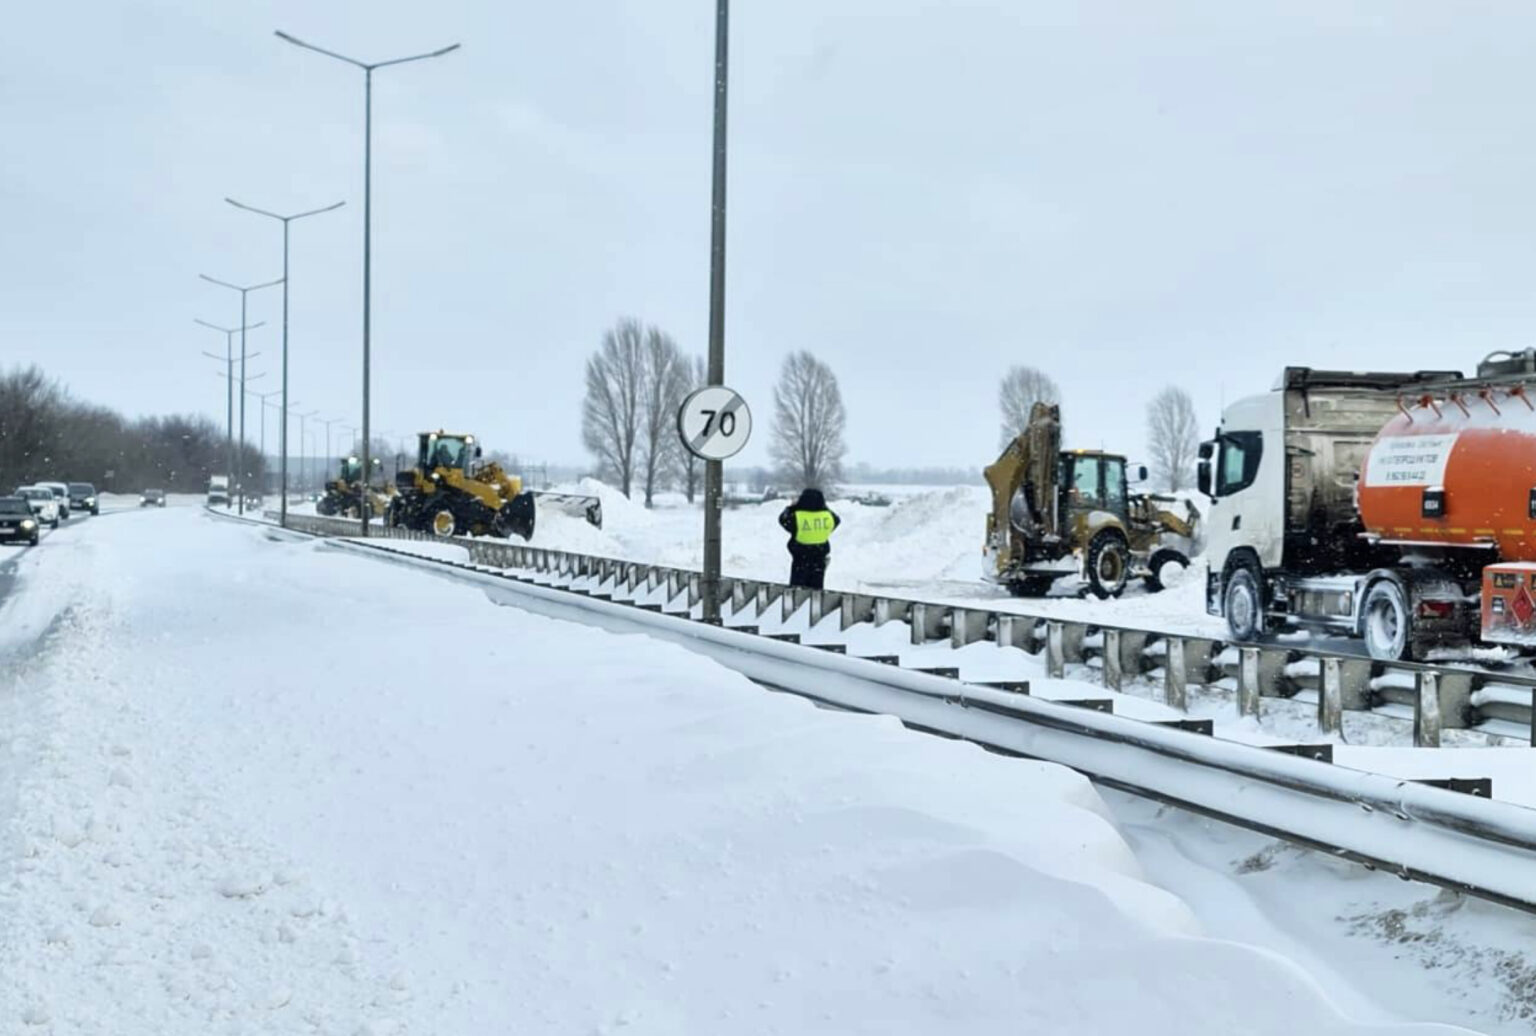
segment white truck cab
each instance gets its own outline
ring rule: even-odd
[[[1226,407],[1215,437],[1200,446],[1198,486],[1211,499],[1207,529],[1207,612],[1225,617],[1233,640],[1248,641],[1279,625],[1301,625],[1353,635],[1361,634],[1361,599],[1366,589],[1400,561],[1395,552],[1381,549],[1365,538],[1356,507],[1355,489],[1362,463],[1379,431],[1397,412],[1399,396],[1415,386],[1460,377],[1459,372],[1427,371],[1400,373],[1327,371],[1287,367],[1271,392],[1242,399]]]

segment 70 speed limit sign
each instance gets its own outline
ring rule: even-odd
[[[751,414],[743,398],[733,390],[723,386],[707,386],[691,393],[682,403],[678,412],[678,430],[682,443],[692,454],[706,460],[724,460],[738,453],[747,443],[751,430]]]

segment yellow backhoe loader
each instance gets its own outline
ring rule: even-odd
[[[1125,456],[1090,450],[1063,451],[1060,447],[1060,408],[1054,404],[1035,403],[1028,426],[983,473],[992,494],[992,509],[986,520],[985,578],[1004,585],[1014,596],[1043,596],[1057,579],[1074,573],[1086,579],[1092,592],[1101,599],[1119,595],[1132,577],[1142,578],[1150,592],[1162,589],[1161,573],[1170,562],[1187,567],[1200,516],[1187,500],[1182,515],[1161,505],[1178,503],[1172,498],[1129,492]]]

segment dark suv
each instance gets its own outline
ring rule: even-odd
[[[17,496],[0,497],[0,540],[22,540],[33,546],[38,545],[40,537],[40,525],[33,513],[29,502],[24,498]]]
[[[96,489],[92,484],[80,482],[72,482],[67,484],[70,509],[87,510],[93,515],[100,515],[99,504]]]

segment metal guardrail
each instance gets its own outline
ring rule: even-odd
[[[1322,735],[1341,734],[1346,712],[1411,711],[1414,746],[1439,747],[1446,729],[1474,729],[1536,745],[1536,678],[1451,665],[1383,661],[1308,647],[1277,644],[1232,644],[1221,640],[1115,625],[945,604],[891,596],[798,588],[771,581],[723,576],[721,593],[736,618],[748,613],[755,621],[777,606],[785,619],[807,606],[811,626],[836,613],[841,631],[860,623],[906,622],[914,645],[946,640],[955,648],[986,641],[1042,657],[1048,677],[1063,678],[1071,665],[1094,665],[1104,688],[1121,692],[1129,682],[1145,678],[1161,689],[1160,701],[1178,711],[1187,711],[1190,688],[1231,687],[1239,717],[1258,717],[1263,699],[1315,698],[1316,727]],[[456,537],[448,541],[467,550],[474,564],[534,572],[567,579],[594,579],[629,593],[663,590],[668,604],[683,600],[689,608],[701,601],[702,575],[697,571],[490,540]],[[323,536],[352,536],[357,525],[343,520],[289,514],[289,527]],[[374,533],[383,538],[445,543],[442,538],[407,530],[381,527]]]
[[[1066,703],[1032,698],[1027,684],[981,685],[887,664],[888,660],[850,657],[835,645],[800,646],[793,635],[760,636],[754,626],[718,627],[697,620],[691,583],[652,566],[595,567],[581,589],[563,587],[552,568],[537,570],[504,565],[510,545],[486,544],[469,563],[422,557],[377,543],[339,537],[335,548],[484,587],[493,597],[532,612],[620,632],[639,632],[684,644],[763,684],[847,709],[895,716],[916,729],[971,741],[999,753],[1045,759],[1076,769],[1103,783],[1395,873],[1536,913],[1536,811],[1448,789],[1447,782],[1417,782],[1335,766],[1308,745],[1287,753],[1221,740],[1194,722],[1148,723],[1097,710],[1092,702]],[[660,589],[668,605],[641,602]],[[303,531],[324,536],[306,519]],[[822,594],[823,615],[833,614]],[[755,609],[759,597],[743,596]]]

